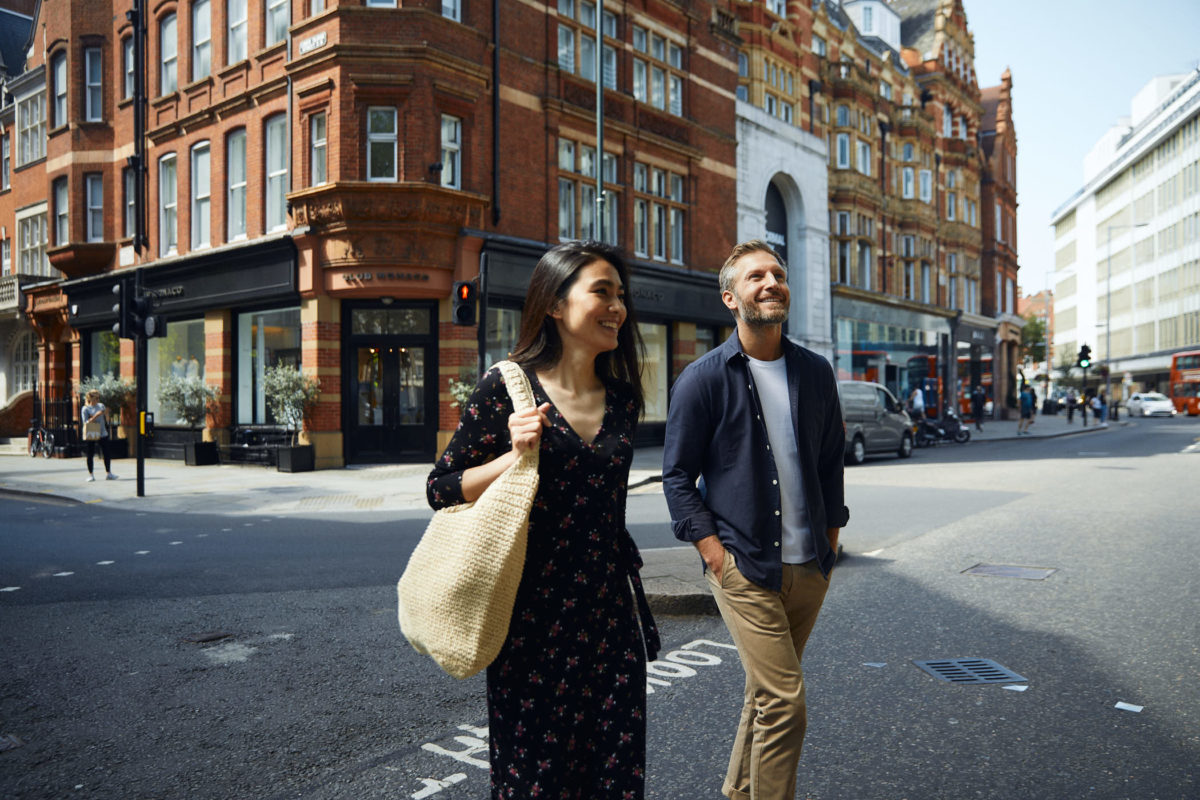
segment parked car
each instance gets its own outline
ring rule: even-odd
[[[1171,400],[1159,392],[1143,392],[1132,394],[1126,404],[1130,416],[1175,416],[1177,412]]]
[[[893,452],[903,459],[911,456],[913,448],[912,420],[902,406],[887,388],[877,383],[861,381],[839,381],[842,411],[846,430],[846,463],[853,465],[861,464],[868,454]]]

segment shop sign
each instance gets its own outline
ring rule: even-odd
[[[299,44],[299,54],[303,55],[314,50],[325,46],[327,39],[327,33],[323,31],[301,41]]]
[[[347,273],[342,276],[347,284],[356,285],[377,281],[381,282],[388,281],[413,281],[428,282],[430,278],[429,274],[421,272],[410,272],[378,271],[376,272],[365,272]]]

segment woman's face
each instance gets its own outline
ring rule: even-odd
[[[615,267],[606,260],[598,259],[581,268],[566,296],[550,314],[555,320],[564,348],[578,347],[597,354],[615,349],[618,345],[618,333],[627,316],[624,300],[625,288]]]

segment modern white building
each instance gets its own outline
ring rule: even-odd
[[[1054,347],[1059,367],[1065,360],[1074,361],[1081,345],[1087,344],[1097,365],[1108,365],[1114,394],[1152,388],[1166,391],[1171,354],[1200,347],[1200,69],[1187,74],[1156,77],[1132,98],[1130,116],[1119,119],[1084,159],[1084,186],[1055,211],[1050,219],[1055,229]]]

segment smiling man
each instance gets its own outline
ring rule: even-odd
[[[734,800],[791,800],[795,794],[798,763],[806,727],[805,687],[800,658],[823,602],[836,555],[838,532],[848,519],[843,493],[844,431],[836,382],[828,361],[782,336],[790,305],[786,266],[768,243],[756,239],[735,246],[719,275],[722,300],[736,318],[736,334],[686,368],[672,388],[664,450],[663,484],[676,538],[695,544],[720,611],[738,650],[746,675],[744,703],[722,792]]]

